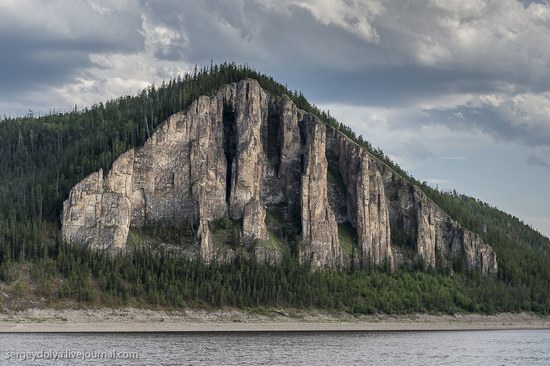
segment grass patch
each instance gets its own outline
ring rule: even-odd
[[[266,240],[259,240],[256,244],[266,249],[267,250],[273,251],[282,252],[284,243],[277,235],[270,230],[268,230],[268,239]]]
[[[127,244],[130,247],[139,247],[144,245],[145,244],[145,240],[143,234],[139,231],[141,230],[131,227],[130,228],[128,233]]]
[[[223,217],[209,222],[209,228],[211,232],[213,242],[215,247],[227,247],[236,248],[239,243],[241,242],[240,238],[241,220],[233,220],[227,217]]]
[[[280,253],[288,252],[292,255],[297,255],[298,251],[298,247],[301,237],[301,222],[299,217],[292,220],[286,220],[281,210],[268,210],[266,213],[266,226],[268,230],[270,244],[267,244],[271,247],[277,247]],[[265,245],[264,248],[269,249]]]
[[[340,246],[345,255],[351,256],[354,251],[354,247],[356,252],[359,250],[359,246],[357,234],[356,229],[348,222],[338,224],[338,233]]]
[[[128,244],[133,244],[137,246],[151,242],[159,242],[181,247],[186,247],[195,242],[195,228],[191,225],[187,224],[187,225],[174,219],[175,220],[163,220],[156,222],[147,223],[145,226],[137,228],[130,228],[127,241]]]
[[[299,218],[292,222],[286,220],[281,212],[268,210],[266,213],[266,225],[268,229],[274,233],[281,242],[286,242],[291,241],[295,239],[300,236],[301,232],[301,224]]]

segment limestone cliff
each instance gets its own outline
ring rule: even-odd
[[[393,244],[412,247],[427,266],[437,268],[450,268],[453,262],[463,262],[468,269],[486,274],[491,273],[496,273],[498,269],[497,265],[496,254],[491,247],[483,242],[479,235],[473,233],[463,228],[429,198],[421,190],[398,175],[382,163],[376,162],[383,178],[387,196],[390,224],[393,234]]]
[[[313,116],[308,116],[303,122],[305,139],[304,164],[301,182],[301,199],[302,243],[300,253],[300,257],[309,261],[313,267],[338,267],[341,262],[341,257],[337,224],[334,214],[328,202],[327,177],[328,164],[325,153],[326,145],[326,126]]]
[[[345,218],[341,221],[348,221],[356,228],[358,239],[358,244],[361,254],[360,259],[363,266],[374,265],[381,265],[385,262],[393,268],[393,259],[391,245],[391,237],[384,185],[380,171],[374,160],[367,151],[333,129],[331,129],[329,136],[332,150],[331,154],[334,166],[332,174],[341,175],[345,189],[345,206],[340,210],[345,210]]]
[[[427,266],[448,267],[461,260],[471,270],[494,274],[497,270],[496,254],[479,236],[462,228],[426,196],[421,190],[398,175],[344,135],[323,123],[316,117],[299,109],[288,97],[272,97],[254,80],[247,79],[221,88],[215,95],[196,99],[186,111],[175,114],[165,121],[142,147],[128,151],[117,159],[106,176],[100,171],[90,175],[74,186],[64,204],[62,219],[62,231],[65,241],[114,250],[126,248],[130,229],[166,223],[189,228],[196,244],[196,255],[204,260],[229,260],[238,255],[253,255],[259,260],[278,261],[285,255],[296,255],[316,268],[340,268],[354,262],[360,266],[387,265],[392,268],[406,263],[401,254],[403,248],[412,248]],[[356,234],[355,243],[346,251],[341,249],[339,225],[351,225]],[[238,227],[238,235],[227,243],[228,228]]]

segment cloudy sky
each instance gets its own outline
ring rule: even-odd
[[[33,111],[65,110],[77,105],[81,107],[139,90],[192,69],[194,64],[207,65],[210,61],[248,63],[294,89],[301,90],[313,102],[330,112],[385,152],[414,176],[442,189],[453,189],[479,198],[519,217],[545,234],[550,235],[550,1],[488,0],[165,0],[0,0],[0,115],[14,116]]]

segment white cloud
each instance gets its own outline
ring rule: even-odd
[[[85,71],[71,83],[52,89],[57,98],[60,106],[70,106],[76,104],[81,107],[87,106],[92,104],[130,94],[134,94],[154,83],[158,85],[163,81],[171,79],[178,75],[191,71],[190,65],[178,62],[157,60],[152,53],[143,52],[136,54],[93,54],[89,56],[95,67]]]
[[[511,76],[527,71],[521,67],[537,66],[536,70],[527,70],[540,73],[550,64],[550,49],[539,46],[549,40],[548,32],[550,25],[549,19],[545,17],[550,5],[546,4],[532,4],[526,8],[517,0],[496,0],[454,1],[433,0],[413,2],[415,4],[400,11],[401,6],[388,11],[394,16],[382,18],[384,25],[377,26],[382,36],[385,32],[382,28],[385,24],[389,29],[397,29],[400,34],[413,44],[413,55],[420,63],[469,70],[484,70],[488,72],[510,72]]]
[[[307,10],[321,23],[325,25],[336,26],[356,35],[369,42],[379,43],[380,39],[376,29],[373,25],[373,20],[384,13],[385,9],[381,1],[377,0],[350,0],[344,1],[322,0],[256,0],[259,4],[273,11],[284,11],[290,14],[293,7]]]
[[[123,42],[134,47],[136,39],[132,35],[138,35],[131,27],[139,17],[139,8],[135,0],[120,0],[114,1],[92,0],[83,1],[61,0],[44,1],[22,0],[2,0],[0,4],[0,34],[16,33],[25,30],[31,33],[26,36],[41,39],[84,41],[100,41],[112,44]]]
[[[289,16],[295,13],[296,9],[305,9],[321,24],[338,27],[356,35],[369,43],[379,44],[378,48],[368,48],[373,53],[382,54],[382,58],[372,57],[382,64],[390,63],[400,65],[415,63],[422,66],[459,69],[472,72],[482,70],[490,74],[507,72],[511,78],[520,74],[548,78],[546,71],[550,65],[550,48],[541,46],[550,42],[550,5],[533,3],[526,7],[516,0],[429,0],[409,2],[383,2],[376,0],[353,0],[343,1],[321,0],[256,0],[268,11]]]
[[[469,95],[461,100],[457,99],[456,103],[440,103],[436,100],[421,104],[424,111],[449,111],[449,118],[455,122],[455,127],[468,128],[475,125],[498,137],[524,144],[550,146],[550,92],[532,93],[516,93],[512,92]],[[484,111],[491,112],[490,116],[475,117],[475,115]]]
[[[164,57],[169,56],[174,52],[181,56],[182,49],[183,50],[189,46],[189,41],[186,35],[181,30],[176,28],[173,26],[161,23],[157,23],[150,21],[146,15],[142,15],[143,22],[142,29],[142,33],[145,38],[145,48],[149,53],[159,55]]]
[[[540,93],[541,94],[524,93],[512,96],[502,96],[495,98],[494,108],[508,121],[513,125],[521,128],[530,130],[535,129],[546,134],[550,140],[550,92]]]

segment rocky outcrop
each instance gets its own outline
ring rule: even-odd
[[[264,208],[258,200],[254,196],[245,204],[242,217],[243,217],[242,227],[243,235],[243,239],[246,244],[254,243],[255,240],[268,240],[268,234],[265,222],[266,212]]]
[[[390,227],[392,228],[394,244],[414,249],[426,266],[434,268],[445,268],[452,269],[453,265],[464,263],[467,269],[487,274],[495,274],[498,270],[496,254],[492,248],[483,242],[480,236],[463,228],[429,198],[418,188],[401,177],[381,163],[377,163],[383,177],[388,200]]]
[[[422,192],[341,133],[323,123],[316,117],[301,110],[287,97],[274,97],[265,92],[256,81],[248,79],[222,87],[215,95],[198,97],[185,112],[176,113],[163,123],[142,147],[130,150],[119,157],[105,177],[101,171],[90,175],[74,186],[63,205],[62,230],[65,241],[112,250],[126,249],[129,227],[141,227],[163,223],[188,228],[196,244],[196,255],[205,260],[229,260],[245,253],[270,262],[279,261],[299,239],[295,253],[314,268],[340,268],[353,262],[361,267],[402,265],[402,254],[406,248],[413,249],[427,266],[441,268],[463,263],[466,268],[484,273],[497,273],[496,253],[479,236],[462,228]],[[224,245],[228,239],[214,229],[228,226],[239,231],[237,247]],[[356,231],[356,238],[346,237],[346,252],[340,246],[339,223]],[[215,225],[221,218],[230,224]]]
[[[268,239],[265,224],[265,211],[260,202],[261,183],[265,158],[261,140],[261,128],[267,116],[267,96],[257,82],[249,80],[238,84],[231,84],[221,89],[215,96],[198,98],[185,113],[177,113],[164,122],[142,148],[127,152],[115,162],[107,178],[103,181],[102,172],[93,174],[74,187],[64,205],[63,231],[66,241],[84,243],[93,247],[108,248],[124,248],[130,225],[137,227],[168,221],[177,225],[188,225],[196,227],[197,238],[200,243],[200,256],[207,261],[215,255],[208,221],[226,216],[229,211],[231,218],[243,220],[245,239]],[[224,120],[224,107],[234,113],[234,119]],[[92,213],[92,200],[95,208]]]
[[[66,241],[73,242],[86,242],[94,247],[105,248],[109,247],[119,249],[124,248],[127,239],[131,215],[131,203],[134,150],[130,150],[117,159],[107,177],[103,179],[103,171],[91,174],[73,188],[70,193],[69,199],[64,202],[63,218],[63,236]]]
[[[253,216],[245,219],[245,221],[252,221],[257,224],[256,233],[248,232],[251,236],[266,239],[266,230],[264,221],[265,215],[264,207],[259,204],[264,167],[266,166],[266,156],[262,141],[262,128],[266,123],[268,112],[267,104],[268,100],[266,94],[257,82],[247,82],[237,88],[229,87],[224,91],[224,95],[230,94],[224,98],[234,109],[236,130],[235,135],[230,137],[236,139],[236,154],[232,160],[231,191],[229,201],[230,216],[234,219],[241,219],[245,213]],[[245,210],[245,206],[251,201],[255,201],[254,209]]]
[[[463,229],[458,233],[457,232],[458,239],[454,249],[459,253],[464,252],[467,268],[472,271],[478,271],[484,274],[495,274],[498,272],[498,268],[496,254],[492,247],[482,241],[480,236],[467,230]]]
[[[337,141],[339,171],[342,176],[346,187],[347,205],[347,219],[356,229],[363,266],[381,265],[386,263],[393,268],[393,257],[391,247],[391,238],[388,209],[383,180],[379,169],[374,160],[367,151],[339,133],[335,133],[334,137]]]
[[[300,205],[300,200],[302,164],[302,147],[299,121],[303,121],[303,114],[287,96],[284,96],[279,107],[280,111],[280,124],[278,136],[281,154],[280,156],[279,175],[281,182],[281,190],[283,197],[281,201],[284,205],[286,209],[286,216],[287,220],[293,220],[300,217],[301,212]]]
[[[86,242],[94,246],[99,246],[94,243],[112,243],[114,238],[110,237],[106,238],[101,235],[102,231],[101,226],[103,182],[103,171],[101,170],[90,175],[74,186],[70,193],[69,197],[64,203],[64,207],[62,219],[63,225],[63,239],[70,242]]]
[[[329,267],[334,268],[341,265],[341,256],[339,243],[337,222],[328,201],[327,178],[328,163],[325,155],[326,141],[326,126],[313,116],[307,116],[302,123],[303,134],[305,138],[304,165],[301,183],[302,237],[302,244],[300,250],[300,257],[310,263],[315,268]]]
[[[72,218],[80,212],[81,199],[69,199],[64,206],[63,231],[66,241],[85,243],[93,247],[124,249],[129,226],[139,227],[160,222],[170,222],[175,225],[196,225],[198,236],[201,242],[200,251],[202,258],[209,260],[213,254],[209,237],[207,221],[226,215],[225,195],[226,163],[221,143],[223,136],[222,113],[222,104],[216,97],[201,97],[190,106],[186,113],[178,113],[169,118],[145,144],[142,148],[129,151],[116,160],[105,181],[101,180],[101,172],[93,174],[84,181],[94,178],[97,182],[94,194],[102,204],[102,209],[96,216],[96,226],[83,225]],[[82,191],[81,185],[76,185],[71,192],[71,197],[90,194]]]

